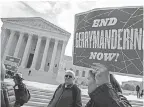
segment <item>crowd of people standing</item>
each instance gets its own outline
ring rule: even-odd
[[[123,96],[122,90],[118,82],[115,77],[111,74],[110,73],[108,69],[105,65],[99,63],[95,63],[95,66],[92,66],[87,79],[88,79],[88,94],[90,98],[90,99],[85,106],[86,107],[132,107],[127,98]],[[82,107],[81,93],[81,89],[74,83],[75,79],[75,72],[74,72],[71,70],[67,70],[65,73],[64,77],[65,81],[64,83],[59,85],[55,91],[52,98],[47,106],[48,107]],[[14,88],[16,100],[14,106],[15,107],[20,107],[29,101],[30,97],[30,94],[28,90],[26,90],[26,86],[23,82],[23,79],[21,75],[19,74],[15,74],[15,75],[13,78],[15,84],[13,88]],[[7,107],[9,106],[4,106],[5,102],[5,99],[3,94],[3,98],[2,102],[3,106],[1,107]],[[138,93],[137,95],[140,96],[139,90],[141,89],[137,88],[136,89]],[[3,81],[4,79],[3,73],[2,72]],[[23,93],[26,92],[28,93]]]
[[[132,107],[128,100],[123,96],[121,88],[119,84],[112,74],[109,73],[108,69],[105,65],[97,63],[96,63],[89,72],[88,81],[88,94],[90,98],[90,99],[85,106],[86,107]],[[81,91],[74,83],[75,77],[75,73],[71,70],[67,70],[64,77],[65,79],[65,83],[59,85],[57,89],[56,89],[52,98],[50,102],[47,107],[82,107],[81,95]]]

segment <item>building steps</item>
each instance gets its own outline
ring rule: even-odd
[[[28,103],[27,103],[23,106],[21,107],[48,107],[46,106],[50,103],[49,102],[51,99],[54,93],[54,90],[52,91],[44,89],[37,88],[29,86],[26,87],[29,89],[31,96],[31,98]],[[14,102],[15,98],[13,92],[13,88],[10,84],[8,87],[9,92],[8,90],[8,92],[10,96],[11,106]],[[144,102],[140,101],[129,100],[132,105],[132,107],[143,107],[143,103]],[[82,94],[81,99],[82,97],[82,101],[83,107],[85,106],[85,105],[89,100],[89,96],[87,95]]]

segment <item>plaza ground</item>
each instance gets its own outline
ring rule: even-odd
[[[28,86],[34,87],[40,89],[48,90],[51,91],[55,91],[55,90],[58,86],[59,85],[55,85],[42,83],[29,81],[24,80],[24,83]],[[136,95],[123,95],[129,100],[142,101],[144,102],[144,98],[142,98],[138,99]],[[14,83],[12,79],[5,79],[5,82],[7,82],[13,85]],[[89,95],[87,93],[87,89],[81,89],[83,95]],[[125,91],[124,93],[126,93]]]

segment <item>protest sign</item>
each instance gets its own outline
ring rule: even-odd
[[[12,71],[16,72],[18,68],[20,62],[20,58],[16,58],[12,56],[6,56],[6,58],[4,62],[4,63],[6,70]]]
[[[18,67],[7,64],[4,64],[6,69],[6,70],[16,72]]]
[[[127,74],[138,75],[143,75],[143,21],[143,7],[139,7],[135,6],[137,7],[124,7],[114,8],[98,9],[94,9],[90,11],[81,13],[75,15],[75,25],[74,36],[73,57],[73,64],[78,66],[89,67],[89,68],[95,63],[101,63],[105,64],[111,68],[111,71],[114,72]]]

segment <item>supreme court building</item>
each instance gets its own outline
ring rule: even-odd
[[[1,55],[2,63],[3,63],[7,55],[19,58],[21,59],[18,70],[20,72],[23,74],[24,79],[29,80],[41,82],[49,83],[48,81],[52,80],[49,78],[57,78],[60,67],[60,62],[62,62],[65,49],[71,34],[70,33],[51,23],[39,17],[26,17],[24,18],[3,18],[1,19],[3,23],[1,31]],[[28,71],[31,70],[31,74],[32,75],[28,76]]]

